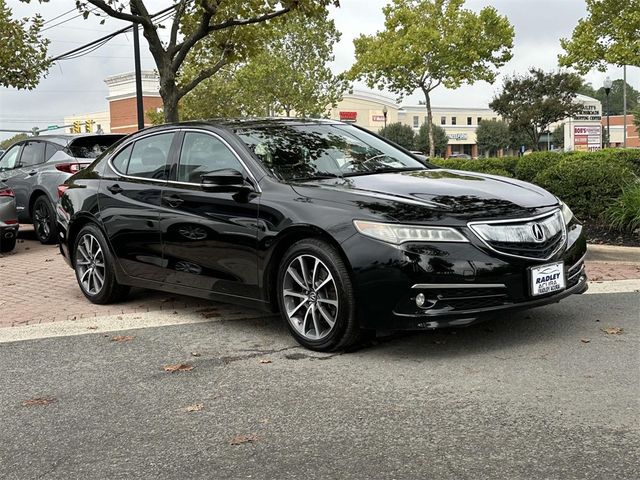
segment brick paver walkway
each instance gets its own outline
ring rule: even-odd
[[[131,313],[166,310],[178,311],[183,308],[197,307],[210,308],[220,305],[201,299],[144,290],[133,290],[128,301],[115,305],[95,305],[86,300],[79,289],[73,272],[67,265],[59,253],[57,246],[44,246],[35,240],[33,230],[29,227],[22,227],[20,234],[20,239],[15,251],[7,255],[0,255],[0,327]],[[587,270],[590,280],[595,281],[640,278],[640,264],[629,264],[613,262],[587,262]]]

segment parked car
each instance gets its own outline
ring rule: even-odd
[[[12,251],[15,247],[19,226],[17,216],[17,212],[14,193],[12,189],[2,182],[0,182],[0,253],[6,253]]]
[[[452,153],[452,154],[447,157],[447,158],[452,159],[456,159],[454,158],[461,159],[472,159],[472,156],[467,154],[461,153]]]
[[[323,351],[345,348],[369,330],[424,329],[467,325],[483,317],[548,304],[587,290],[584,262],[586,244],[581,225],[563,202],[540,187],[509,178],[426,166],[377,135],[353,125],[327,120],[264,119],[187,123],[153,127],[132,135],[94,163],[65,182],[58,209],[62,253],[74,270],[81,290],[91,302],[102,304],[123,300],[131,285],[279,311],[296,341],[309,348]]]
[[[92,162],[97,156],[124,136],[120,135],[44,135],[23,140],[11,146],[0,159],[0,179],[13,189],[15,193],[20,223],[33,223],[37,238],[43,243],[54,243],[58,241],[54,206],[57,201],[57,187],[72,175]]]

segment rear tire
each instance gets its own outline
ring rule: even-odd
[[[0,237],[0,253],[8,253],[14,250],[16,243],[17,240],[15,236],[14,237],[9,239],[2,237]]]
[[[51,203],[45,195],[41,195],[36,200],[33,206],[32,213],[34,230],[39,241],[43,244],[48,244],[57,243],[58,232],[54,209]]]
[[[107,241],[101,231],[96,225],[88,224],[82,228],[76,237],[73,253],[73,262],[77,280],[81,290],[87,299],[96,304],[105,304],[114,303],[125,299],[130,290],[129,286],[122,285],[117,282],[115,274],[115,260],[108,247]]]
[[[329,351],[342,350],[358,342],[362,333],[357,319],[354,290],[350,276],[345,264],[338,252],[332,245],[318,239],[309,239],[300,241],[291,246],[282,259],[277,281],[278,302],[281,314],[291,333],[298,343],[309,349],[319,351]]]

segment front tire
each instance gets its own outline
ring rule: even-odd
[[[73,258],[76,277],[81,290],[87,299],[96,304],[107,304],[117,302],[124,299],[128,294],[130,287],[119,284],[115,276],[115,260],[110,252],[105,238],[100,229],[91,223],[82,228],[76,237]]]
[[[57,240],[58,230],[53,207],[48,199],[45,195],[41,195],[36,200],[33,206],[33,222],[34,230],[39,241],[43,244],[48,244],[55,243]]]
[[[304,347],[318,351],[332,351],[345,349],[359,340],[361,333],[356,314],[354,290],[350,276],[345,264],[338,252],[332,245],[317,239],[310,239],[300,241],[291,246],[284,256],[278,275],[277,292],[280,312],[294,338]]]

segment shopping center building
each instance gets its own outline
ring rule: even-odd
[[[427,114],[425,105],[398,104],[393,97],[374,92],[354,89],[353,93],[345,95],[335,108],[331,109],[331,118],[350,122],[376,132],[385,126],[385,110],[386,112],[386,124],[399,122],[411,126],[417,134],[422,125],[426,123]],[[478,149],[476,139],[476,131],[478,124],[481,120],[494,120],[500,117],[489,108],[447,107],[432,107],[433,120],[434,124],[441,126],[445,131],[449,140],[447,150],[447,155],[454,153],[465,153],[474,157],[478,156]]]

